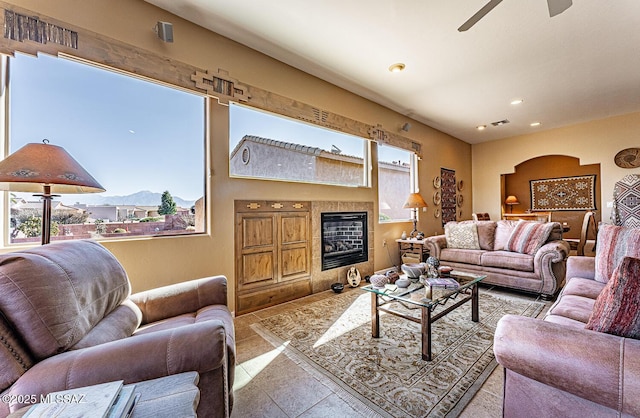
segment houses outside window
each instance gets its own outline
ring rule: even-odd
[[[416,190],[417,168],[417,158],[414,153],[387,145],[378,145],[378,188],[379,210],[379,222],[383,223],[387,222],[406,221],[411,219],[411,210],[403,208],[404,203],[407,199],[408,195]]]
[[[61,146],[79,162],[107,191],[99,194],[71,194],[55,197],[52,207],[53,213],[52,241],[65,239],[154,236],[201,233],[205,231],[205,139],[207,99],[200,95],[121,72],[82,62],[42,55],[38,57],[17,54],[9,60],[9,84],[4,93],[4,103],[8,110],[8,135],[6,148],[10,154],[28,143],[39,142],[46,138],[51,144]],[[11,193],[8,202],[10,206],[6,243],[39,242],[42,202],[30,193]],[[175,202],[175,210],[162,210],[164,200]]]
[[[229,111],[230,119],[230,177],[239,177],[326,184],[346,186],[367,186],[368,176],[369,141],[368,140],[270,113],[231,103]]]

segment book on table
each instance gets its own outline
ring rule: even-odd
[[[41,402],[32,406],[23,417],[28,418],[75,418],[85,417],[108,418],[120,418],[130,416],[136,401],[135,385],[124,387],[122,381],[115,381],[101,384],[77,388],[51,393],[41,398]]]
[[[431,287],[435,287],[449,289],[455,289],[460,287],[459,283],[455,279],[451,278],[446,278],[439,277],[435,278],[427,278],[426,283]]]

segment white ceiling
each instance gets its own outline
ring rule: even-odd
[[[465,33],[456,30],[489,0],[144,0],[150,3],[277,59],[470,143],[476,143],[549,129],[590,120],[640,111],[640,0],[575,0],[573,7],[550,19],[546,0],[505,0]],[[406,70],[400,73],[389,73],[388,66],[398,62],[406,63]],[[489,124],[505,119],[511,122],[495,128]],[[525,100],[519,106],[509,104],[516,97]],[[479,125],[490,125],[483,132],[474,128]],[[535,129],[529,125],[536,120],[542,124]]]

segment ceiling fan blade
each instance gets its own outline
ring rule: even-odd
[[[463,32],[469,29],[494,8],[503,1],[501,0],[491,0],[477,12],[462,25],[458,29],[459,32]]]
[[[550,17],[553,17],[563,12],[572,6],[572,0],[547,0],[549,12]]]

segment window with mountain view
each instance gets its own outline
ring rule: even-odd
[[[71,194],[55,197],[52,204],[52,241],[66,239],[156,236],[201,233],[205,231],[205,154],[206,98],[200,95],[131,75],[76,61],[42,55],[38,57],[17,54],[9,59],[10,77],[8,89],[8,137],[10,154],[28,143],[41,142],[46,138],[50,144],[61,146],[70,154],[105,188],[107,192],[96,194]],[[32,194],[11,192],[7,243],[40,242],[42,201]]]
[[[365,170],[369,166],[366,162],[369,157],[369,140],[270,113],[231,103],[229,111],[230,125],[230,176],[349,186],[365,186],[369,176]]]

